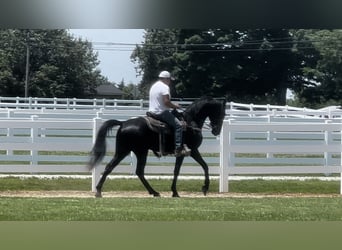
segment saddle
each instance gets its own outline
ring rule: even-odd
[[[147,124],[151,130],[158,133],[162,131],[165,133],[171,133],[171,129],[170,128],[166,123],[159,120],[158,119],[155,115],[155,114],[150,112],[146,112],[146,117],[144,117],[147,122]]]
[[[165,143],[165,139],[166,135],[171,135],[173,132],[167,123],[161,121],[151,112],[146,112],[146,116],[144,117],[146,121],[149,128],[153,131],[157,133],[158,133],[159,139],[159,150],[158,152],[154,151],[154,154],[158,157],[164,156],[172,153],[166,151]],[[185,123],[184,119],[181,114],[176,111],[177,113],[176,117],[182,122]]]

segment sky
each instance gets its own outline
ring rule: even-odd
[[[142,76],[137,76],[134,66],[138,66],[132,62],[131,63],[130,57],[135,46],[135,44],[139,44],[143,41],[144,29],[68,29],[69,33],[78,38],[79,37],[93,43],[94,51],[98,53],[98,59],[100,63],[98,67],[101,71],[102,75],[108,78],[110,82],[120,83],[123,79],[126,85],[130,83],[136,84],[140,82]]]

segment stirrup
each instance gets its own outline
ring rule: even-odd
[[[175,151],[175,157],[186,156],[190,156],[191,152],[191,150],[190,150],[185,146],[183,147],[177,148]]]

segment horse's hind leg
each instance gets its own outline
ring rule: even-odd
[[[155,197],[159,197],[161,195],[156,191],[154,190],[146,179],[145,180],[144,174],[145,164],[146,166],[147,154],[149,152],[145,151],[147,152],[139,153],[135,152],[137,159],[137,163],[136,174],[139,178],[142,183],[149,193]]]
[[[113,171],[113,170],[128,153],[126,154],[118,154],[116,153],[113,159],[107,164],[103,173],[96,187],[97,193],[96,191],[95,197],[99,197],[98,198],[102,197],[102,188],[107,176]]]

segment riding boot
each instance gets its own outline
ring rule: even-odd
[[[175,153],[175,157],[186,156],[190,156],[191,152],[190,148],[189,150],[184,144],[184,146],[178,147],[176,148]]]

